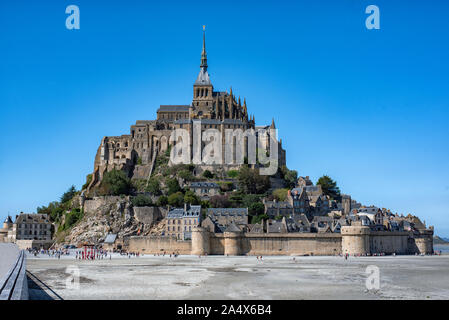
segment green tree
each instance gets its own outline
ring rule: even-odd
[[[189,190],[185,192],[184,199],[184,203],[188,203],[192,205],[196,205],[200,204],[201,200],[200,199],[193,191]]]
[[[268,215],[264,214],[259,214],[261,215],[253,216],[251,222],[252,224],[259,223],[263,220],[265,220],[269,218]]]
[[[215,195],[211,197],[209,201],[212,208],[228,208],[232,207],[231,204],[231,203],[226,195]]]
[[[82,190],[87,189],[87,188],[91,182],[93,177],[92,174],[88,174],[86,177],[86,183],[82,186]]]
[[[211,171],[207,170],[206,169],[203,173],[203,177],[207,178],[208,179],[212,179],[214,175],[213,174]]]
[[[227,175],[231,178],[237,178],[239,173],[237,170],[229,170],[227,173]]]
[[[221,182],[219,183],[220,189],[221,191],[226,192],[231,191],[233,188],[233,183],[229,181],[223,181],[225,182]]]
[[[275,189],[272,194],[275,199],[279,201],[286,201],[287,195],[289,189],[285,188],[280,188],[282,189]]]
[[[168,203],[168,198],[165,196],[160,196],[157,201],[156,204],[157,206],[162,207],[167,205]]]
[[[168,196],[168,204],[175,207],[182,207],[184,204],[184,196],[182,192],[177,192]]]
[[[154,177],[150,178],[150,179],[146,188],[146,192],[147,191],[157,196],[161,194],[161,188],[160,183],[158,179]]]
[[[254,216],[263,214],[265,210],[263,203],[259,202],[253,202],[255,203],[251,203],[248,207],[248,213],[250,216]]]
[[[179,192],[181,189],[177,180],[177,179],[168,178],[167,181],[168,195],[170,195]]]
[[[131,187],[131,182],[125,172],[120,170],[112,170],[105,173],[102,181],[100,189],[102,194],[107,195],[128,195]]]
[[[298,174],[296,170],[289,170],[286,166],[282,166],[281,168],[281,172],[283,177],[287,184],[288,188],[292,188],[295,187],[298,176]]]
[[[61,196],[60,201],[61,203],[65,203],[69,201],[73,198],[77,191],[74,185],[73,185]]]
[[[340,190],[338,186],[337,187],[337,182],[332,179],[328,176],[324,175],[318,179],[317,184],[318,185],[320,185],[322,190],[324,194],[329,196],[331,200],[338,200],[338,202],[341,198]]]
[[[131,201],[134,207],[145,207],[152,206],[153,204],[151,198],[142,194],[140,194],[135,197],[133,197]]]
[[[180,171],[179,170],[178,176],[187,181],[191,181],[193,177],[192,173],[188,170],[184,169]]]
[[[67,213],[67,214],[65,218],[65,221],[63,229],[66,230],[73,226],[75,224],[81,219],[83,215],[83,211],[80,209],[74,209]]]
[[[239,186],[244,193],[256,194],[260,194],[265,192],[269,189],[270,185],[270,181],[268,176],[261,176],[258,169],[251,169],[246,166],[242,166],[239,172],[238,179]]]

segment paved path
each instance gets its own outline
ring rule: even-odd
[[[236,257],[208,256],[200,259],[196,256],[157,257],[149,256],[129,258],[113,256],[111,260],[85,261],[75,260],[73,256],[66,256],[59,259],[42,256],[28,258],[27,269],[32,274],[36,284],[36,291],[30,292],[30,299],[35,292],[34,299],[45,299],[42,294],[53,299],[245,299],[449,299],[449,255],[439,256],[420,256],[350,257],[347,261],[341,257],[294,257],[281,256],[265,257],[260,261],[253,257]],[[368,266],[378,267],[380,275],[380,290],[367,290],[366,281],[369,275],[366,270]],[[79,287],[67,285],[67,280],[75,270],[79,271]]]
[[[18,248],[15,244],[9,243],[0,243],[0,279],[4,278],[3,277],[10,269],[16,261],[19,253],[19,249]]]

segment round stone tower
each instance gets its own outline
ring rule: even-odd
[[[210,235],[208,230],[204,228],[200,227],[197,227],[192,229],[192,245],[191,254],[194,255],[202,255],[209,254],[210,252]]]
[[[3,224],[3,229],[7,230],[12,228],[13,227],[13,223],[11,218],[8,214],[8,216],[5,220]]]
[[[433,254],[433,229],[427,229],[425,230],[419,230],[419,232],[418,233],[414,235],[414,240],[418,254]]]
[[[351,255],[364,255],[370,253],[370,240],[369,242],[370,229],[368,226],[344,226],[341,228],[342,242],[342,253],[345,254],[347,253]]]
[[[227,255],[240,255],[241,253],[241,238],[242,234],[241,231],[225,231],[224,234],[224,254]]]

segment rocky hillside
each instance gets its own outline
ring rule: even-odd
[[[152,207],[133,207],[129,196],[105,196],[92,199],[85,200],[84,205],[84,213],[82,217],[74,226],[67,230],[56,233],[56,242],[59,244],[72,244],[77,245],[85,243],[94,244],[98,244],[102,243],[108,233],[112,233],[117,234],[119,238],[137,235],[160,234],[165,226],[161,226],[161,220],[166,215],[166,211],[162,208]]]

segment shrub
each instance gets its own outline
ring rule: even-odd
[[[227,175],[231,178],[237,178],[239,173],[237,170],[229,170],[227,173]]]
[[[91,182],[93,177],[92,174],[90,174],[86,176],[86,183],[82,186],[82,190],[87,189],[87,188]]]
[[[263,203],[259,202],[254,202],[256,203],[251,203],[248,207],[248,214],[252,216],[260,215],[264,213],[265,209]]]
[[[149,181],[147,187],[146,186],[145,190],[157,196],[161,194],[161,188],[160,183],[158,179],[154,177],[151,177]]]
[[[177,180],[178,179],[168,179],[167,182],[168,191],[168,195],[170,195],[179,192],[181,189]]]
[[[193,205],[197,205],[200,204],[200,199],[193,191],[189,190],[185,192],[184,199],[183,198],[184,203],[188,203]]]
[[[168,204],[175,207],[182,207],[184,203],[184,196],[182,192],[177,192],[170,195],[169,194],[168,200]]]
[[[83,211],[80,209],[73,209],[68,213],[66,214],[64,226],[64,230],[66,230],[73,226],[76,223],[81,219],[83,215]]]
[[[147,196],[140,194],[135,197],[133,197],[131,201],[134,207],[143,207],[152,206],[153,204],[151,198]]]
[[[287,197],[287,194],[289,189],[285,188],[286,189],[282,188],[283,189],[275,189],[272,194],[273,194],[274,199],[278,200],[279,201],[286,201]]]
[[[226,192],[231,191],[233,188],[233,183],[228,181],[229,182],[221,182],[219,183],[220,189],[221,191]]]
[[[158,206],[163,207],[161,206],[166,206],[168,203],[168,198],[165,196],[160,196],[157,201],[156,204]]]
[[[208,178],[206,179],[210,179],[214,177],[213,173],[211,171],[207,170],[206,169],[203,173],[203,177]]]
[[[73,198],[77,191],[74,185],[73,185],[61,196],[60,201],[61,203],[65,203],[69,201]]]
[[[178,173],[178,176],[185,180],[189,181],[192,180],[193,176],[191,172],[188,170],[184,170],[186,169],[182,170]]]
[[[113,170],[105,173],[101,185],[101,193],[104,195],[125,195],[129,194],[131,184],[130,180],[127,176],[124,171],[118,170]]]
[[[246,166],[242,166],[239,172],[238,179],[239,186],[241,190],[245,193],[254,194],[261,194],[268,190],[270,186],[270,181],[268,176],[260,176],[258,169],[251,169]]]
[[[262,215],[253,216],[252,220],[251,221],[252,224],[259,223],[263,220],[265,220],[269,218],[268,215],[264,214],[260,214]]]
[[[215,195],[211,197],[209,201],[212,208],[228,208],[232,207],[231,204],[231,203],[226,195]]]

